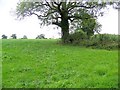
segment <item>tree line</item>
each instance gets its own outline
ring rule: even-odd
[[[34,39],[48,39],[46,38],[45,38],[45,34],[39,34],[41,35],[36,35],[38,36]],[[11,37],[11,39],[17,39],[17,35],[15,34],[13,34],[9,37]],[[8,35],[7,37],[4,33],[1,37],[3,38],[1,39],[8,39]],[[29,38],[25,35],[22,35],[24,36],[20,39],[27,39]]]

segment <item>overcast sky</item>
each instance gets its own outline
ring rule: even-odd
[[[0,30],[0,37],[1,39],[1,35],[4,34],[8,36],[8,39],[11,35],[12,34],[16,34],[18,38],[20,38],[24,36],[22,35],[27,35],[28,38],[34,38],[39,34],[45,34],[45,35],[47,38],[52,37],[52,38],[55,37],[59,37],[58,35],[58,31],[61,31],[56,29],[55,30],[54,26],[52,26],[44,27],[40,28],[39,21],[36,16],[28,17],[23,20],[19,21],[20,20],[16,20],[16,16],[12,14],[14,13],[11,12],[15,11],[16,3],[20,0],[0,0],[0,27],[1,25]],[[99,18],[98,20],[102,25],[102,29],[101,33],[107,33],[114,34],[118,34],[118,11],[111,8],[110,10],[109,8],[109,12],[107,11],[105,15],[104,13],[104,16]]]

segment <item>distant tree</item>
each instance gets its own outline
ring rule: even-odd
[[[13,34],[11,35],[12,39],[17,39],[17,38],[16,34]]]
[[[45,35],[43,34],[41,34],[37,36],[36,39],[45,39]]]
[[[3,34],[2,37],[2,39],[7,39],[7,36]]]
[[[24,35],[23,38],[20,39],[27,39],[27,37],[28,36]]]

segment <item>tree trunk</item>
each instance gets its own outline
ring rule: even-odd
[[[68,20],[65,20],[65,18],[62,22],[61,28],[62,34],[62,41],[65,43],[66,42],[69,35],[69,25]]]
[[[62,36],[62,40],[65,44],[67,40],[67,39],[69,35],[69,27],[68,16],[68,12],[65,5],[67,4],[65,3],[63,3],[63,10],[61,14],[61,28]]]

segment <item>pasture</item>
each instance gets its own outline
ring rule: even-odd
[[[5,88],[117,88],[118,86],[118,50],[109,50],[93,49],[77,46],[67,45],[57,44],[58,40],[45,40],[19,39],[10,39],[8,40],[2,40],[2,87]]]

